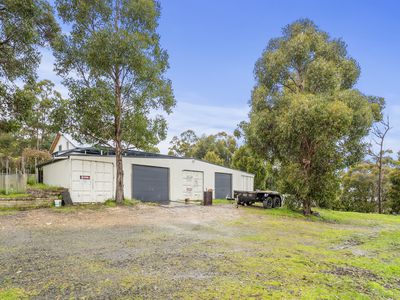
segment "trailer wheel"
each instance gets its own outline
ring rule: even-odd
[[[273,201],[272,197],[268,196],[264,201],[263,199],[263,208],[267,209],[268,208],[272,208],[273,202]]]
[[[275,198],[274,196],[273,202],[273,206],[276,207],[281,207],[281,201],[280,197],[276,196]]]

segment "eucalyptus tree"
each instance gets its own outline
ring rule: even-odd
[[[15,92],[15,102],[16,112],[15,116],[21,125],[21,133],[25,135],[26,139],[30,141],[30,148],[38,150],[46,150],[50,148],[51,143],[54,133],[58,131],[58,129],[54,121],[57,103],[63,100],[62,96],[58,91],[54,89],[55,84],[48,80],[42,80],[42,81],[25,84],[23,88],[17,88]],[[20,106],[29,107],[29,110],[19,108]]]
[[[59,27],[54,17],[52,8],[47,1],[41,0],[0,0],[0,121],[9,121],[13,119],[10,115],[14,108],[13,93],[16,87],[16,81],[21,80],[26,82],[34,80],[36,76],[36,71],[41,59],[40,51],[40,47],[49,46],[59,33]],[[28,110],[30,107],[23,107]]]
[[[116,156],[116,202],[120,204],[124,200],[123,187],[123,169],[122,158],[124,150],[130,148],[149,149],[165,138],[167,125],[163,115],[155,113],[170,112],[175,103],[170,81],[164,75],[168,67],[168,55],[161,47],[159,42],[160,38],[156,31],[160,14],[160,4],[155,0],[103,0],[95,1],[57,0],[56,4],[59,15],[64,22],[71,26],[71,31],[63,36],[55,46],[56,66],[59,75],[63,76],[65,85],[69,88],[70,99],[66,104],[65,127],[78,141],[93,142],[114,148]]]
[[[237,142],[235,137],[225,132],[220,132],[216,134],[207,135],[203,134],[199,138],[192,130],[188,130],[181,133],[180,136],[174,136],[170,142],[171,146],[169,149],[169,154],[179,156],[191,157],[205,160],[230,167],[232,161],[232,157],[237,148]]]
[[[390,188],[388,194],[391,212],[394,213],[400,214],[400,153],[399,151],[397,161],[395,162],[395,166],[389,176],[390,184]]]
[[[249,145],[263,158],[280,161],[280,170],[283,180],[283,192],[293,195],[301,203],[305,214],[310,214],[312,203],[326,207],[337,194],[339,185],[339,170],[360,160],[364,155],[366,146],[362,141],[369,131],[373,122],[380,119],[383,102],[382,98],[366,96],[354,87],[360,74],[360,68],[356,61],[348,55],[345,44],[342,40],[331,38],[328,33],[321,30],[309,19],[301,19],[283,28],[282,36],[270,40],[266,48],[256,63],[254,71],[256,84],[252,92],[250,118],[249,122],[242,125],[246,134],[245,138]]]
[[[272,168],[270,164],[265,159],[261,158],[251,150],[249,146],[243,145],[236,150],[232,158],[232,167],[243,171],[255,174],[254,183],[254,188],[263,190],[267,188],[270,189],[276,188],[275,187],[271,179],[272,172]]]

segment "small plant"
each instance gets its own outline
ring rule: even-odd
[[[28,176],[27,183],[29,186],[35,185],[37,183],[36,180],[35,176]]]
[[[123,204],[121,205],[128,206],[134,206],[140,203],[140,201],[135,199],[124,199]],[[117,205],[115,200],[113,199],[109,199],[104,202],[105,207],[106,206],[111,207],[116,207]]]
[[[57,186],[53,186],[42,183],[35,183],[28,186],[33,189],[46,190],[56,190],[61,188]]]

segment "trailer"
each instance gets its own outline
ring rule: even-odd
[[[262,203],[264,208],[273,208],[282,206],[282,197],[279,192],[267,190],[261,191],[234,191],[234,197],[237,202],[237,205],[251,205],[257,202]]]

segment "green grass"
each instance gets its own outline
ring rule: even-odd
[[[231,204],[234,204],[235,202],[234,200],[220,199],[213,199],[212,201],[213,205]]]
[[[134,206],[140,203],[142,203],[141,201],[134,199],[125,199],[122,205],[127,206]],[[116,207],[117,205],[116,201],[112,199],[111,199],[104,201],[104,205],[108,207]]]
[[[47,185],[43,183],[35,183],[33,184],[28,184],[28,187],[33,189],[46,190],[56,190],[61,188],[57,186],[55,186]]]
[[[23,193],[16,193],[12,194],[0,194],[0,198],[5,198],[9,199],[14,198],[25,198],[30,196],[29,194]]]
[[[229,299],[233,298],[278,299],[400,299],[400,216],[367,214],[316,209],[322,217],[308,217],[284,208],[264,210],[256,207],[241,208],[246,215],[240,219],[226,223],[233,232],[242,232],[236,236],[225,240],[232,249],[239,247],[247,251],[236,251],[229,256],[229,261],[220,265],[224,272],[241,275],[237,277],[224,276],[216,278],[210,283],[208,288],[202,290],[199,298],[208,298]],[[218,242],[215,243],[214,251],[218,252]]]
[[[0,299],[5,300],[12,300],[27,299],[29,298],[25,291],[19,288],[10,288],[8,289],[0,289]]]

